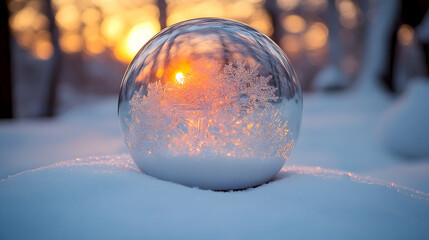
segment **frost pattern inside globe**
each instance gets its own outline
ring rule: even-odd
[[[119,99],[119,114],[122,132],[132,157],[142,171],[157,178],[206,189],[221,190],[240,189],[260,185],[270,180],[280,170],[294,147],[300,127],[302,104],[302,93],[292,66],[280,48],[261,32],[241,23],[224,19],[205,18],[186,21],[172,26],[159,33],[142,47],[129,66],[123,78]]]

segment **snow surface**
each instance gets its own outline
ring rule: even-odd
[[[314,80],[312,85],[314,89],[321,90],[331,90],[344,88],[349,84],[349,80],[345,74],[339,69],[339,67],[333,64],[331,64],[321,70],[316,76]]]
[[[111,99],[67,113],[54,120],[28,120],[16,122],[0,121],[0,221],[0,239],[254,239],[429,239],[429,233],[429,158],[409,159],[386,150],[378,140],[375,134],[383,112],[391,105],[389,101],[374,101],[375,97],[346,93],[333,94],[319,93],[305,96],[301,134],[294,151],[287,163],[273,181],[258,187],[240,191],[218,192],[188,187],[160,180],[141,173],[129,156],[121,137],[116,112],[116,99]]]
[[[409,157],[413,157],[417,158],[422,157],[429,157],[429,106],[427,105],[429,102],[429,79],[425,78],[418,78],[412,80],[405,93],[390,106],[382,116],[379,126],[379,136],[380,140],[385,146],[385,147],[393,152]]]
[[[425,15],[425,16],[422,22],[418,25],[416,29],[417,35],[420,40],[421,41],[425,43],[429,43],[429,14],[427,11]]]

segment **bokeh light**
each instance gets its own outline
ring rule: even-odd
[[[415,34],[415,33],[414,29],[410,26],[406,24],[402,24],[398,31],[398,38],[399,42],[403,45],[410,45],[413,41]]]
[[[304,37],[305,45],[306,49],[311,50],[313,50],[321,48],[327,44],[328,35],[329,33],[328,29],[325,24],[321,23],[322,22],[318,22],[313,24],[312,24],[308,31],[305,33]]]
[[[336,2],[336,6],[340,14],[340,23],[346,28],[351,29],[356,27],[358,22],[357,20],[358,12],[357,6],[351,1],[349,0],[342,0]]]
[[[61,50],[66,53],[76,53],[83,52],[91,55],[98,54],[108,51],[118,60],[128,63],[134,55],[143,45],[147,41],[160,30],[159,15],[159,9],[155,0],[137,1],[122,1],[118,0],[100,1],[92,0],[88,1],[78,0],[53,0],[55,23],[60,30],[59,43]],[[240,21],[259,29],[267,35],[271,35],[273,31],[270,17],[263,6],[264,2],[260,0],[245,0],[231,1],[225,0],[217,1],[213,0],[205,1],[195,0],[191,1],[177,0],[167,0],[167,25],[171,25],[191,18],[212,17],[228,18]],[[49,25],[44,6],[45,2],[34,0],[27,2],[20,0],[10,0],[9,7],[12,13],[10,24],[18,43],[24,48],[32,52],[35,57],[41,59],[47,59],[50,51],[46,39],[39,43],[34,42],[39,32],[47,30]]]
[[[303,18],[298,15],[289,15],[284,18],[282,23],[285,29],[290,32],[293,33],[298,33],[303,31],[306,27],[306,22]]]
[[[269,16],[264,8],[263,9],[262,1],[251,1],[247,0],[229,1],[225,0],[217,1],[199,1],[169,0],[168,3],[167,13],[168,11],[167,26],[186,20],[194,18],[209,17],[228,18],[246,23],[254,27],[268,35],[271,35],[273,30]]]
[[[282,9],[288,11],[290,11],[296,8],[300,2],[300,0],[277,0],[277,5]]]
[[[55,16],[55,19],[60,28],[65,29],[63,30],[73,31],[78,30],[80,27],[79,11],[77,7],[74,5],[70,4],[70,5],[61,6]]]
[[[315,73],[329,61],[329,34],[336,34],[341,39],[341,43],[348,47],[361,43],[352,35],[357,31],[361,31],[363,14],[359,3],[355,0],[337,0],[333,1],[340,25],[339,32],[329,33],[327,25],[327,16],[332,9],[328,9],[328,0],[275,0],[271,1],[257,0],[166,0],[165,8],[156,0],[130,1],[110,0],[106,1],[94,0],[52,0],[52,13],[59,32],[58,39],[51,39],[52,35],[46,34],[50,32],[50,22],[48,18],[46,2],[42,0],[10,0],[8,4],[11,15],[9,20],[13,35],[20,46],[37,59],[45,60],[50,58],[56,50],[54,41],[58,41],[60,50],[64,53],[78,56],[82,55],[121,63],[121,67],[129,63],[144,44],[164,27],[193,18],[209,17],[226,18],[239,21],[249,25],[272,37],[285,52],[294,58],[296,70],[303,81],[307,81],[313,77]],[[397,32],[402,44],[409,44],[409,28]],[[356,67],[352,64],[347,64],[347,73],[355,73]],[[156,74],[160,76],[164,74],[174,74],[159,68]],[[343,56],[354,53],[350,52],[344,52]]]
[[[158,31],[159,33],[160,28],[159,24],[155,22],[145,22],[147,23],[142,23],[133,27],[129,32],[125,39],[123,39],[123,44],[119,45],[115,52],[115,56],[120,60],[127,61],[133,58],[134,56],[142,46],[145,43],[152,38]]]
[[[327,0],[305,0],[303,3],[304,7],[310,11],[314,11],[323,10],[326,8],[327,4]]]
[[[294,54],[300,52],[302,47],[301,41],[298,36],[288,35],[286,36],[284,36],[281,41],[281,46],[286,52]]]
[[[69,53],[73,53],[81,51],[82,47],[82,42],[83,40],[81,36],[75,33],[71,33],[67,32],[60,37],[60,39],[59,43],[64,52]]]

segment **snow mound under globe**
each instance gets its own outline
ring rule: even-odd
[[[234,21],[223,19],[205,18],[186,21],[172,26],[161,32],[144,45],[129,66],[122,82],[118,110],[123,136],[133,159],[143,172],[158,178],[205,189],[222,190],[239,189],[260,185],[274,177],[284,164],[294,147],[299,133],[302,107],[302,93],[293,68],[281,49],[264,34],[246,25]]]
[[[119,155],[79,158],[25,171],[0,181],[0,239],[61,239],[65,236],[69,239],[190,239],[255,239],[297,239],[427,239],[429,235],[427,224],[429,217],[429,194],[392,183],[349,172],[312,166],[290,166],[283,168],[272,182],[259,187],[241,191],[219,192],[202,190],[156,179],[141,173],[129,155]]]

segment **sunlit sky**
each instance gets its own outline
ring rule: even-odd
[[[60,32],[59,44],[62,51],[69,54],[83,52],[89,55],[108,53],[117,59],[125,63],[129,62],[143,45],[160,30],[159,17],[159,10],[154,0],[136,1],[104,0],[52,0],[53,4],[55,20]],[[219,17],[237,20],[250,25],[270,36],[273,32],[270,16],[265,9],[263,0],[240,0],[236,1],[222,0],[167,0],[167,26],[171,25],[184,20],[201,17]],[[329,32],[325,19],[306,19],[295,10],[300,7],[310,11],[325,11],[327,6],[327,0],[277,0],[277,6],[285,13],[280,15],[283,35],[279,44],[288,54],[296,54],[305,51],[314,51],[328,47]],[[35,57],[39,59],[49,59],[53,53],[50,32],[48,31],[49,21],[45,13],[45,1],[37,0],[11,0],[8,5],[11,13],[10,22],[11,29],[19,45],[26,49]],[[346,29],[356,28],[359,23],[360,8],[351,0],[336,0],[335,5],[338,11],[341,25]],[[406,25],[401,27],[398,33],[399,41],[403,44],[410,44],[414,36],[414,30]]]

